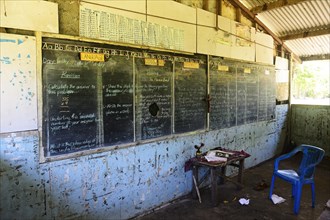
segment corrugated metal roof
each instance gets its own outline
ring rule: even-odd
[[[298,4],[285,6],[262,12],[257,14],[257,18],[265,24],[273,33],[279,37],[298,33],[329,29],[330,25],[330,0],[312,0],[308,1],[304,1]],[[297,39],[285,41],[285,43],[297,56],[309,56],[323,54],[330,54],[329,43],[329,35],[323,35],[321,36]],[[249,9],[251,9],[274,1],[270,0],[239,0]]]
[[[315,55],[320,55],[329,54],[330,50],[330,33],[329,35],[325,35],[314,37],[303,39],[305,38],[299,39],[286,41],[285,44],[291,50],[295,52],[295,54],[301,57],[307,57]]]

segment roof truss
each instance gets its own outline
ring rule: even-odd
[[[324,29],[312,31],[302,31],[299,33],[287,35],[280,37],[281,40],[284,41],[297,39],[311,37],[325,35],[330,34],[330,27],[327,27]]]
[[[256,14],[267,11],[278,8],[285,6],[294,5],[303,2],[308,1],[309,0],[279,0],[272,2],[261,5],[250,9],[251,12],[255,14]]]
[[[323,54],[321,55],[314,55],[306,57],[300,57],[301,61],[306,61],[321,60],[330,60],[330,54]]]

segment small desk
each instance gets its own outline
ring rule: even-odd
[[[217,180],[218,172],[217,174],[218,169],[222,169],[220,171],[220,175],[222,178],[222,183],[225,177],[226,168],[229,164],[229,166],[233,166],[239,169],[238,174],[237,185],[241,187],[242,185],[243,174],[244,166],[244,160],[250,155],[246,154],[238,154],[238,155],[231,157],[227,159],[227,162],[220,162],[216,163],[214,162],[207,162],[203,157],[199,158],[193,158],[192,163],[193,175],[196,180],[197,184],[198,187],[199,185],[198,168],[200,167],[204,167],[209,168],[211,176],[211,184],[212,200],[212,204],[216,207],[218,203],[217,194]],[[197,193],[196,188],[194,182],[193,183],[193,189],[192,193],[194,198],[197,198]]]

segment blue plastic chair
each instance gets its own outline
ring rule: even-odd
[[[294,213],[297,214],[299,213],[301,195],[302,191],[302,186],[305,184],[311,184],[312,196],[312,206],[314,209],[315,201],[315,196],[314,173],[316,165],[320,163],[324,155],[324,150],[320,148],[314,146],[306,145],[300,145],[292,151],[279,157],[275,159],[274,168],[271,185],[269,195],[270,200],[273,193],[274,182],[276,177],[278,177],[292,184],[292,196],[294,199]],[[293,156],[299,152],[302,152],[303,154],[301,162],[297,172],[294,170],[279,170],[279,162],[283,160],[287,159]]]

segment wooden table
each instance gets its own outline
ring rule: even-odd
[[[219,163],[211,162],[207,162],[203,157],[198,159],[196,158],[195,157],[193,161],[192,159],[193,178],[195,178],[197,187],[198,188],[200,184],[201,183],[205,180],[206,176],[210,173],[211,177],[211,184],[212,202],[213,206],[217,206],[218,202],[217,191],[217,177],[220,176],[221,178],[221,182],[223,182],[225,178],[226,179],[227,179],[225,175],[227,165],[228,166],[232,166],[238,168],[238,170],[237,183],[233,181],[237,185],[241,188],[243,186],[242,184],[244,165],[244,161],[247,156],[245,155],[240,155],[230,158],[227,159],[227,162],[217,162]],[[198,173],[198,169],[201,167],[205,167],[209,170],[203,178],[203,179],[199,180]],[[193,197],[197,199],[197,190],[195,185],[193,181]],[[220,168],[220,173],[218,172],[219,170]]]

